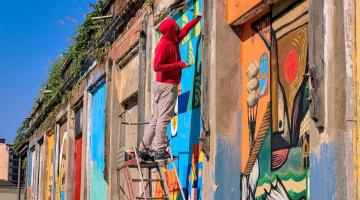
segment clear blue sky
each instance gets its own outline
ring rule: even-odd
[[[19,1],[3,1],[0,7],[0,95],[0,138],[5,138],[8,143],[12,143],[15,137],[17,128],[20,126],[24,118],[28,115],[39,92],[41,84],[46,80],[48,71],[52,61],[61,55],[72,43],[72,38],[75,34],[75,29],[83,20],[85,14],[92,10],[88,4],[97,2],[94,0],[37,0],[35,1],[25,0]]]

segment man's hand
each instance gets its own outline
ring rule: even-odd
[[[194,64],[192,63],[186,63],[186,66],[185,64],[184,68],[188,68],[192,66]]]
[[[202,13],[198,13],[194,16],[201,18],[203,17],[203,14]]]

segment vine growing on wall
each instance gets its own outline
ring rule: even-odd
[[[98,40],[102,33],[102,20],[93,20],[92,17],[100,16],[104,4],[104,0],[100,0],[95,4],[90,5],[94,10],[86,15],[83,23],[77,28],[73,43],[67,51],[63,53],[61,57],[57,59],[50,65],[47,79],[41,87],[41,91],[34,104],[34,108],[41,103],[41,108],[35,112],[40,112],[37,120],[43,123],[36,128],[39,128],[50,118],[55,116],[57,105],[63,101],[69,94],[72,87],[79,83],[87,68],[84,61],[87,56],[90,52],[95,50],[96,41]],[[14,143],[15,150],[30,137],[32,133],[28,134],[31,118],[29,117],[24,119],[22,125],[18,128],[16,137]],[[63,71],[63,67],[69,57],[72,57],[72,61],[69,67],[72,81],[70,86],[64,91],[62,90],[65,83],[65,79]],[[45,93],[44,91],[49,91]]]

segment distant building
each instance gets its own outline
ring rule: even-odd
[[[0,179],[4,180],[8,180],[9,166],[9,149],[5,142],[5,139],[0,139],[0,157],[3,159],[0,159]]]
[[[8,181],[13,183],[17,183],[18,181],[18,171],[19,165],[18,167],[19,161],[18,157],[19,156],[15,155],[13,145],[11,144],[7,144],[7,145],[9,152],[9,157],[8,174]]]
[[[0,139],[0,158],[2,158],[0,161],[0,179],[9,181],[16,184],[18,180],[18,157],[14,154],[13,145],[11,144],[6,144],[6,143],[5,139]]]

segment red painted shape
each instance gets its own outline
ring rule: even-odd
[[[81,167],[82,161],[81,163],[82,157],[82,136],[80,136],[80,137],[76,139],[75,148],[76,152],[75,150],[75,188],[74,199],[76,200],[80,200],[81,186]]]
[[[285,79],[288,84],[289,84],[293,82],[296,76],[298,68],[299,62],[298,58],[298,54],[297,50],[293,49],[292,50],[288,52],[285,62],[285,69],[284,67]]]
[[[286,161],[289,153],[289,149],[282,149],[280,150],[274,151],[272,154],[272,169],[277,169],[281,167]]]

